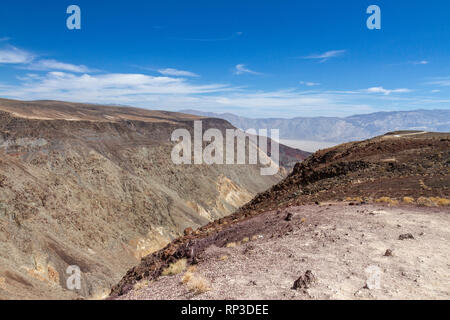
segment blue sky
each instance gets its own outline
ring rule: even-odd
[[[142,1],[109,1],[103,0],[41,1],[3,0],[0,5],[0,97],[28,100],[48,99],[137,106],[152,109],[178,110],[185,109],[232,113],[252,117],[340,116],[380,111],[450,108],[450,2],[445,0],[411,1],[350,0],[344,1]],[[382,30],[368,30],[366,8],[373,3],[381,8]],[[81,8],[81,30],[67,30],[67,7],[73,3]]]

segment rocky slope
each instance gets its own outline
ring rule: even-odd
[[[168,112],[48,101],[30,102],[0,100],[0,298],[40,299],[85,297],[98,298],[105,296],[112,285],[118,282],[127,269],[138,263],[141,258],[161,248],[189,227],[196,228],[216,219],[226,216],[283,177],[284,169],[274,176],[261,176],[258,165],[209,166],[205,165],[174,165],[169,157],[174,144],[169,139],[174,129],[185,128],[192,132],[193,120],[203,120],[203,129],[214,128],[222,130],[233,128],[227,121]],[[66,290],[66,268],[71,265],[79,266],[82,273],[82,289],[77,291]],[[281,146],[281,163],[287,165],[303,159],[307,153]]]
[[[322,279],[321,287],[309,296],[313,298],[365,298],[422,298],[425,291],[427,297],[448,298],[448,267],[446,259],[450,250],[448,243],[450,191],[450,133],[394,132],[389,134],[365,141],[349,143],[315,153],[305,161],[298,164],[286,179],[259,195],[232,215],[208,224],[195,231],[188,230],[183,237],[176,239],[163,249],[142,259],[141,263],[128,271],[124,278],[112,289],[111,297],[138,298],[212,298],[222,296],[230,298],[294,298],[285,284],[295,281],[293,272],[307,272],[306,267],[319,272]],[[189,280],[160,277],[164,270],[184,259],[188,265],[195,264],[216,291],[207,293],[206,284],[201,290],[193,289],[205,295],[195,296],[181,284]],[[391,266],[393,286],[385,293],[372,296],[367,292],[358,293],[365,285],[363,279],[364,270],[371,265],[367,257],[379,268]],[[266,283],[269,294],[261,296],[246,285],[251,282]],[[425,283],[423,289],[407,294],[413,287],[409,281],[422,277],[436,286]],[[400,257],[380,264],[384,252],[394,246]],[[259,270],[266,270],[264,281],[245,272],[257,265]],[[249,240],[259,240],[259,258],[251,257]],[[411,246],[399,246],[398,241],[425,236]],[[154,291],[167,285],[172,290],[165,295]],[[240,244],[245,244],[244,253],[230,249]],[[229,264],[221,259],[221,255],[235,256]],[[426,260],[426,266],[419,270],[418,259]],[[301,261],[306,262],[304,268],[297,269]],[[284,282],[275,290],[277,280]],[[283,272],[288,272],[288,277],[281,279]],[[346,288],[339,288],[345,278],[345,282]],[[297,297],[308,298],[308,292]],[[173,291],[176,282],[180,291]],[[277,251],[280,246],[286,246],[285,250]],[[280,261],[287,265],[278,267]],[[324,277],[331,281],[323,283]],[[402,288],[406,282],[410,287]]]

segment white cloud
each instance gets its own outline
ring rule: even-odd
[[[178,70],[173,68],[168,68],[164,69],[159,69],[158,72],[163,75],[171,76],[175,76],[194,77],[199,77],[199,75],[189,71]]]
[[[300,84],[303,85],[310,87],[315,86],[319,86],[320,84],[321,83],[311,82],[300,81]]]
[[[72,72],[77,73],[86,73],[94,71],[92,70],[91,70],[87,67],[83,65],[77,65],[61,62],[55,60],[49,59],[48,60],[44,59],[45,60],[39,60],[28,65],[26,68],[30,70],[45,71],[56,70]]]
[[[24,100],[56,100],[105,104],[119,104],[154,109],[177,111],[183,109],[194,109],[217,112],[231,112],[242,115],[264,117],[327,116],[345,116],[358,113],[366,113],[384,110],[395,110],[419,108],[441,108],[449,104],[449,100],[424,97],[389,95],[394,92],[409,92],[408,88],[388,90],[381,87],[350,91],[302,91],[295,89],[268,91],[258,91],[222,84],[211,83],[198,85],[187,78],[160,76],[151,76],[144,74],[111,73],[101,74],[82,74],[55,71],[44,74],[30,73],[20,78],[17,85],[0,85],[0,97]]]
[[[440,90],[435,89],[435,90],[430,91],[433,93],[438,93],[442,91]]]
[[[374,87],[363,90],[364,91],[366,91],[368,93],[380,93],[385,95],[389,95],[392,93],[407,93],[412,91],[409,89],[404,88],[396,89],[391,89],[391,90],[383,88],[384,87]]]
[[[346,50],[331,50],[333,51],[329,51],[319,54],[313,54],[302,58],[307,59],[316,59],[321,61],[319,62],[325,62],[330,59],[336,57],[340,56],[346,53]]]
[[[92,75],[86,74],[78,75],[70,73],[60,72],[48,72],[46,75],[37,77],[32,75],[22,78],[22,84],[18,86],[10,87],[6,90],[0,91],[0,95],[4,96],[15,97],[19,99],[41,99],[45,97],[46,99],[67,100],[72,101],[76,98],[86,102],[105,103],[129,103],[142,102],[154,100],[156,95],[162,96],[167,95],[189,95],[213,93],[231,90],[228,85],[215,84],[203,85],[195,85],[187,83],[184,79],[159,76],[161,77],[155,77],[142,74],[110,74]]]
[[[247,66],[243,64],[239,64],[235,66],[235,71],[233,72],[237,75],[248,74],[261,75],[261,73],[254,71],[246,67]]]
[[[12,46],[7,46],[7,47],[0,49],[0,64],[23,64],[30,63],[34,58],[34,56],[30,53]]]
[[[430,63],[430,62],[426,60],[421,60],[423,61],[416,61],[412,63],[415,65],[426,65]]]
[[[11,46],[7,46],[4,48],[0,49],[0,64],[11,64],[20,65],[20,69],[21,68],[29,70],[44,71],[50,71],[55,70],[71,72],[78,73],[82,73],[95,72],[84,65],[76,65],[62,62],[51,59],[42,59],[38,60],[35,55],[27,51]]]

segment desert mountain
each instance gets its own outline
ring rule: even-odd
[[[276,128],[280,129],[280,137],[284,140],[307,140],[320,142],[339,143],[366,139],[381,135],[387,132],[402,130],[415,130],[435,132],[450,132],[450,110],[421,110],[409,111],[379,112],[370,114],[356,115],[343,118],[333,117],[300,117],[289,119],[276,118],[258,119],[254,119],[242,117],[229,113],[220,114],[204,112],[193,110],[184,110],[183,112],[191,114],[225,119],[235,126],[244,130],[251,128]]]
[[[450,251],[450,219],[449,215],[450,195],[450,133],[425,133],[418,131],[394,132],[365,141],[348,143],[318,152],[296,166],[291,174],[281,182],[261,193],[233,214],[208,224],[175,240],[161,250],[142,259],[141,263],[128,271],[124,278],[112,289],[111,297],[122,299],[354,299],[374,298],[385,299],[449,298],[448,274],[448,255]]]
[[[235,128],[227,121],[169,112],[50,101],[28,102],[0,99],[0,298],[36,299],[85,297],[94,298],[103,297],[128,269],[137,264],[141,258],[163,247],[171,240],[180,236],[186,228],[196,228],[232,213],[260,192],[280,181],[293,164],[305,158],[309,154],[286,146],[280,146],[281,166],[279,173],[273,176],[261,176],[258,165],[174,165],[170,156],[174,143],[169,140],[174,129],[185,128],[192,133],[194,120],[203,120],[203,129],[216,128],[222,131]],[[82,289],[75,292],[66,290],[67,267],[77,265],[82,271]]]

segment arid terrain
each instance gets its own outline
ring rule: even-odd
[[[424,299],[448,299],[450,295],[450,266],[448,258],[450,251],[450,167],[450,134],[443,134],[411,131],[407,132],[395,132],[366,141],[349,143],[317,152],[305,161],[296,165],[293,172],[284,180],[256,197],[233,214],[195,230],[186,230],[185,235],[175,240],[163,249],[142,259],[141,263],[128,271],[125,277],[111,290],[111,298],[130,299]]]
[[[0,299],[70,299],[79,297],[93,299],[105,297],[127,270],[138,263],[141,258],[163,247],[172,240],[180,236],[186,228],[197,228],[232,213],[255,196],[281,180],[295,163],[305,158],[309,154],[280,145],[281,165],[279,173],[273,176],[260,176],[260,165],[174,165],[170,157],[174,144],[169,140],[174,129],[185,128],[192,133],[194,120],[202,120],[203,128],[234,129],[227,121],[161,111],[153,111],[124,107],[116,107],[48,101],[26,102],[0,99]],[[66,290],[67,266],[78,265],[82,272],[82,289],[77,291]]]
[[[119,299],[254,299],[258,300],[275,299],[450,299],[450,264],[448,257],[450,250],[450,214],[439,208],[420,208],[412,206],[390,207],[383,205],[370,205],[350,206],[346,203],[331,203],[318,206],[308,205],[267,212],[241,224],[247,231],[239,230],[237,239],[222,246],[211,245],[199,256],[197,265],[175,275],[162,276],[151,282],[144,280],[137,284],[135,289]],[[309,270],[314,274],[315,280],[308,288],[292,289],[294,282]],[[365,285],[376,275],[379,269],[380,287],[371,289]],[[411,234],[413,239],[399,240],[400,235]],[[292,221],[285,221],[287,214],[292,214]],[[392,251],[391,255],[386,255],[387,250]]]

